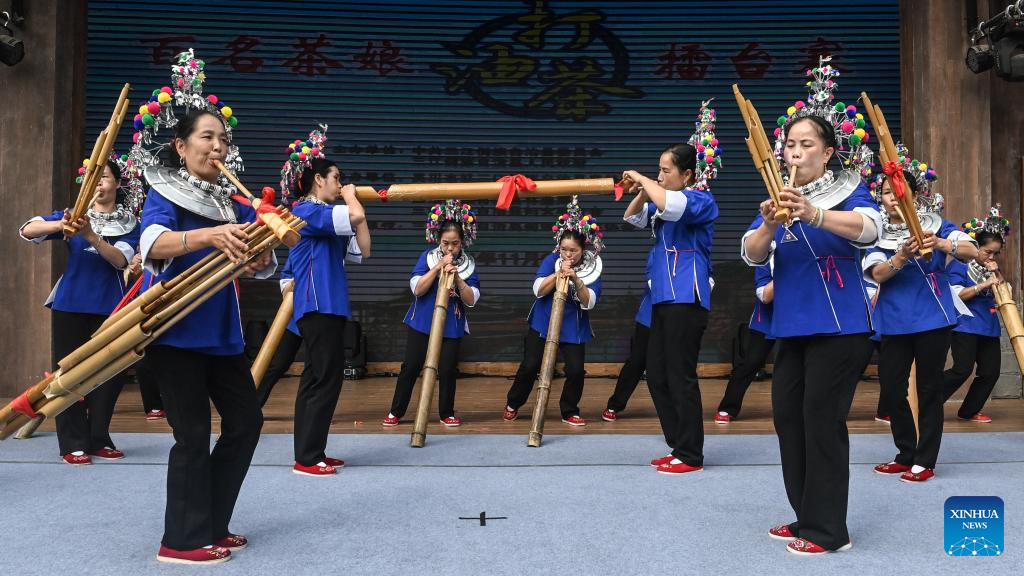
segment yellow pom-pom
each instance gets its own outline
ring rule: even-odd
[[[220,109],[221,113],[224,118],[229,118],[233,115],[233,111],[230,106],[225,106]]]
[[[471,223],[475,221],[475,218],[473,216],[469,216],[467,221]]]
[[[857,119],[863,120],[864,118],[863,114],[861,113],[857,113],[855,117]]]
[[[598,225],[596,224],[591,224],[590,228],[593,230],[596,230],[598,227]]]
[[[787,110],[787,114],[788,116],[792,116],[796,112],[796,108],[794,106],[790,106]]]
[[[148,113],[148,106],[146,105],[141,105],[138,110],[139,114],[144,114]]]
[[[310,153],[311,149],[307,146],[303,146],[301,150],[303,153],[308,154]]]
[[[866,134],[866,132],[863,128],[859,128],[854,131],[855,135],[862,139],[863,139]]]
[[[713,149],[709,147],[705,149],[705,156],[709,158],[715,157],[714,156],[714,149]]]
[[[929,166],[925,163],[920,163],[919,166],[919,168],[922,172],[927,171],[928,167]]]
[[[431,214],[430,218],[435,221],[438,219],[438,215],[436,214]]]
[[[162,104],[165,104],[171,101],[172,98],[171,95],[165,92],[161,92],[158,96],[158,102]]]
[[[90,160],[87,158],[83,160],[82,164],[84,167],[88,167],[90,163]]]
[[[290,149],[294,150],[295,146],[295,144],[294,143],[290,143],[289,146]]]
[[[206,77],[205,72],[202,72],[198,74],[197,77],[200,81],[205,81]]]

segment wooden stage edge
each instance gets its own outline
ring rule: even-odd
[[[589,425],[579,429],[562,423],[557,407],[563,380],[553,381],[545,430],[546,434],[661,434],[660,426],[645,382],[641,381],[627,407],[616,423],[602,421],[601,414],[615,385],[615,379],[588,375],[579,409]],[[459,428],[444,428],[437,420],[435,397],[427,434],[516,434],[526,439],[536,394],[520,410],[520,418],[514,422],[503,422],[501,415],[511,378],[497,376],[460,377],[456,397],[456,413],[465,423]],[[398,428],[383,428],[380,421],[388,412],[394,389],[395,377],[375,376],[357,380],[345,380],[331,428],[333,434],[366,433],[386,433],[409,437],[419,397],[419,384],[414,391],[408,411]],[[774,434],[769,381],[754,382],[746,393],[740,418],[727,425],[715,424],[712,419],[727,382],[717,378],[702,378],[700,382],[705,434]],[[945,432],[1024,432],[1024,399],[990,399],[983,411],[994,419],[989,425],[957,419],[956,414],[965,391],[966,385],[945,406]],[[145,421],[138,386],[130,382],[121,393],[111,427],[112,432],[147,432],[166,433],[171,430],[163,420]],[[264,433],[291,433],[293,429],[294,399],[299,378],[288,375],[277,384],[264,410]],[[848,420],[850,433],[889,434],[889,426],[874,420],[879,390],[878,381],[868,379],[859,384]],[[53,423],[47,421],[40,431],[53,431]],[[219,419],[214,416],[214,430],[219,430]]]

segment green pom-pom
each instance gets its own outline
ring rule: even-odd
[[[706,163],[704,160],[698,160],[697,165],[699,169],[701,169],[705,168],[707,164]]]
[[[290,154],[290,159],[294,161],[298,161],[300,158],[298,153],[294,152]]]
[[[856,127],[859,128],[865,128],[866,124],[865,120],[863,119],[857,119],[856,122]]]
[[[917,167],[920,163],[920,161],[916,159],[915,159],[910,162],[911,166]]]
[[[838,102],[834,107],[835,111],[841,112],[845,111],[846,105],[842,102]]]
[[[75,180],[76,184],[81,184],[83,180],[83,177],[81,176],[77,176]]]
[[[161,90],[159,89],[154,89],[151,95],[153,96],[157,96],[160,94]]]
[[[238,120],[236,116],[231,116],[228,120],[228,122],[229,126],[233,128],[237,126],[238,122]]]
[[[702,144],[707,147],[710,143],[710,139],[709,138],[705,136],[702,140]]]
[[[862,139],[858,136],[856,134],[852,135],[851,135],[849,139],[849,143],[853,146],[857,146],[861,143]]]
[[[202,60],[197,60],[197,64],[199,68],[199,69],[203,69],[205,66],[205,62]]]
[[[194,86],[199,86],[201,85],[201,81],[197,78],[191,81],[191,85]]]
[[[150,126],[154,125],[156,120],[152,114],[147,113],[142,116],[142,121],[144,125]]]
[[[714,165],[716,168],[721,166],[722,165],[721,158],[716,156],[714,160]]]
[[[781,127],[785,125],[787,118],[786,116],[780,116],[777,120],[777,125]]]

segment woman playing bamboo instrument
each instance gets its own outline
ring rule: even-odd
[[[953,328],[951,346],[953,366],[943,374],[943,401],[948,400],[962,385],[974,370],[975,377],[958,411],[959,418],[981,423],[991,423],[991,418],[981,412],[1000,374],[1000,325],[996,302],[991,289],[1001,282],[998,265],[994,258],[999,256],[1010,229],[1009,221],[1001,215],[997,204],[985,219],[975,218],[963,224],[962,230],[973,238],[979,246],[977,258],[965,264],[957,260],[950,261],[947,271],[952,289],[966,305],[972,315],[961,315],[957,326]]]
[[[832,102],[836,73],[824,60],[811,73],[809,98],[791,106],[776,132],[776,152],[785,168],[796,166],[795,180],[784,187],[780,206],[767,199],[741,243],[741,257],[750,265],[763,265],[774,255],[774,305],[771,333],[778,341],[772,388],[774,424],[778,435],[786,491],[797,521],[771,528],[770,537],[788,541],[788,551],[799,554],[818,554],[850,548],[846,521],[849,479],[849,445],[846,421],[860,372],[871,352],[869,306],[861,277],[859,249],[875,244],[881,224],[879,211],[853,160],[870,157],[860,146],[866,134],[855,107]],[[840,155],[849,168],[837,176],[826,168],[833,155]],[[790,208],[793,220],[782,226],[773,217],[777,208]]]
[[[435,205],[427,212],[426,241],[438,246],[422,251],[412,271],[409,283],[414,299],[403,321],[408,326],[405,358],[397,381],[389,413],[383,420],[382,425],[389,427],[397,426],[407,410],[415,382],[424,366],[437,291],[443,274],[455,274],[450,294],[438,367],[438,409],[440,421],[445,426],[456,427],[461,425],[461,421],[455,414],[455,402],[457,367],[460,345],[463,337],[469,333],[468,310],[476,305],[480,297],[480,284],[473,257],[464,251],[476,240],[477,218],[471,206],[458,200],[449,200],[442,204]]]
[[[957,322],[957,305],[963,306],[951,289],[946,271],[947,256],[958,259],[973,259],[978,253],[975,240],[938,215],[943,206],[942,197],[930,190],[936,175],[934,169],[910,157],[907,148],[898,145],[899,160],[888,165],[874,184],[879,192],[883,223],[878,245],[869,249],[863,259],[864,273],[880,285],[873,317],[877,331],[881,336],[879,367],[881,405],[891,418],[891,431],[899,453],[894,460],[874,467],[877,474],[899,475],[903,482],[923,482],[933,477],[942,435],[943,421],[942,373],[949,350],[951,329]],[[896,201],[896,194],[910,194],[918,211],[906,217],[919,219],[923,233],[923,247],[911,234]],[[908,385],[911,366],[916,363],[918,422],[916,428],[908,398]],[[915,257],[920,247],[932,248],[935,252],[930,259]]]
[[[59,210],[47,215],[36,217],[23,225],[20,231],[22,238],[36,243],[64,238],[63,227],[69,227],[76,232],[66,244],[69,252],[67,267],[45,303],[53,312],[53,360],[54,364],[87,341],[114,309],[125,294],[123,271],[133,258],[139,235],[136,216],[123,199],[118,197],[123,182],[137,176],[133,166],[114,154],[106,165],[96,187],[95,200],[86,216],[71,222],[68,210]],[[55,418],[59,449],[64,461],[74,465],[91,464],[91,456],[109,460],[124,458],[124,454],[116,448],[109,434],[109,426],[117,398],[124,382],[124,375],[120,374],[88,394],[84,402],[76,402]]]
[[[524,356],[507,395],[507,404],[503,412],[504,421],[514,421],[518,416],[518,410],[528,399],[542,362],[543,351],[550,320],[557,276],[568,279],[568,297],[566,298],[558,346],[564,361],[565,379],[559,405],[563,423],[575,426],[583,426],[587,423],[579,414],[578,404],[582,396],[584,381],[585,346],[593,337],[588,311],[594,310],[601,292],[601,276],[602,264],[599,254],[603,246],[603,235],[597,222],[590,214],[583,215],[575,195],[566,210],[552,227],[556,244],[555,252],[544,258],[537,271],[533,286],[533,292],[536,298],[528,317],[529,329],[524,339]]]
[[[344,375],[343,342],[346,322],[350,314],[345,259],[358,261],[370,252],[370,238],[363,208],[356,198],[353,184],[342,186],[338,166],[324,156],[326,126],[321,125],[321,129],[312,131],[306,141],[297,140],[290,145],[289,159],[282,170],[282,192],[290,192],[298,196],[292,212],[307,223],[300,233],[301,239],[290,251],[289,266],[294,278],[293,292],[294,304],[293,318],[306,347],[306,360],[296,396],[294,444],[295,461],[293,473],[313,476],[333,475],[345,462],[326,456],[325,451],[331,422],[339,397]],[[342,198],[345,204],[334,204]]]
[[[710,253],[718,207],[708,185],[721,166],[720,151],[714,132],[715,112],[709,101],[702,103],[695,132],[687,143],[670,146],[659,157],[659,174],[656,181],[631,170],[622,176],[638,185],[640,190],[625,212],[624,219],[637,227],[646,227],[653,218],[654,243],[648,257],[647,279],[650,285],[652,306],[651,329],[647,360],[648,383],[670,454],[650,461],[659,473],[680,474],[703,469],[704,434],[700,394],[696,370],[702,335],[707,325],[712,289]],[[649,216],[652,205],[655,211]]]
[[[154,341],[147,349],[147,360],[155,373],[175,442],[168,459],[167,492],[164,533],[157,559],[163,562],[199,564],[219,563],[230,559],[231,551],[246,547],[247,539],[228,531],[233,509],[260,435],[262,417],[244,349],[236,287],[229,283]],[[143,210],[141,247],[144,269],[144,289],[173,278],[217,249],[233,263],[247,259],[245,222],[253,222],[257,215],[250,205],[241,203],[215,163],[240,166],[237,148],[231,144],[229,125],[237,123],[230,108],[213,97],[201,97],[203,67],[190,51],[180,55],[171,77],[180,88],[173,99],[161,97],[160,124],[171,118],[175,137],[170,143],[173,168],[149,167],[144,174],[151,187]],[[268,251],[247,263],[247,273],[266,278],[274,271],[277,262]],[[144,124],[132,154],[144,159],[153,157],[145,147],[153,142],[153,124]],[[221,416],[221,433],[211,454],[210,447],[210,400]],[[174,102],[189,102],[186,117],[173,117]]]

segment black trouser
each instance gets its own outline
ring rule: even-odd
[[[157,376],[145,356],[142,360],[135,365],[136,379],[138,383],[142,399],[143,407],[144,412],[148,413],[155,410],[163,410],[163,404],[159,392],[159,386]]]
[[[257,394],[261,407],[265,406],[275,385],[287,371],[293,362],[302,344],[302,337],[286,329],[258,387]]]
[[[55,418],[59,450],[62,456],[76,451],[91,452],[107,447],[114,448],[114,444],[109,434],[109,427],[118,396],[124,384],[125,376],[122,372],[90,392],[83,401],[75,402]],[[53,310],[53,365],[89,340],[107,317],[102,315],[66,312]]]
[[[304,369],[300,379],[295,403],[294,438],[295,462],[305,466],[312,466],[326,459],[325,451],[332,419],[337,406],[344,378],[344,337],[346,317],[313,312],[306,314],[296,322],[306,347],[306,355]]]
[[[767,338],[765,334],[756,330],[749,330],[746,349],[738,365],[734,366],[723,397],[718,407],[718,412],[726,412],[734,418],[739,416],[744,395],[757,373],[764,365],[775,343],[774,339]]]
[[[525,403],[534,387],[542,363],[545,340],[537,331],[531,328],[524,338],[524,355],[507,395],[507,406],[517,410]],[[559,403],[561,415],[563,419],[579,415],[579,402],[582,396],[585,377],[585,344],[579,344],[560,342],[559,347],[564,364],[565,379]]]
[[[790,527],[794,535],[807,539],[829,550],[834,550],[847,544],[850,540],[846,524],[849,488],[849,440],[846,422],[865,359],[872,353],[868,334],[834,336],[822,335],[779,339],[772,384],[773,420],[778,437],[786,492],[797,519]]]
[[[248,362],[244,355],[215,356],[169,346],[150,346],[145,353],[158,379],[160,392],[175,441],[168,458],[167,499],[163,544],[173,549],[188,550],[208,545],[228,534],[233,509],[259,439],[263,420],[257,400]],[[211,419],[210,406],[211,399],[221,418],[221,432],[211,454],[210,447]]]
[[[883,335],[879,368],[882,402],[891,417],[891,430],[895,444],[899,452],[895,459],[897,463],[909,466],[916,465],[931,469],[935,467],[943,429],[943,370],[949,349],[951,328],[946,327],[918,333],[897,335]],[[912,412],[908,399],[908,384],[911,367],[916,362],[916,380],[918,411],[918,432],[915,428]]]
[[[698,359],[702,336],[708,323],[708,311],[698,304],[654,304],[652,311],[652,320],[647,367],[648,385],[664,435],[674,457],[691,466],[703,466],[704,433],[701,398],[697,374]]]
[[[953,331],[951,341],[953,365],[950,370],[945,371],[943,379],[944,395],[943,400],[947,401],[969,377],[976,362],[977,366],[974,378],[958,412],[960,418],[970,418],[980,412],[992,391],[1000,374],[1001,351],[999,338]]]
[[[429,339],[429,335],[407,327],[407,339],[405,357],[397,380],[390,413],[399,418],[406,414],[415,383],[425,363]],[[438,411],[440,419],[455,416],[454,406],[456,389],[458,356],[461,342],[461,338],[443,338],[437,369]]]
[[[630,352],[619,374],[614,391],[607,403],[607,410],[618,412],[625,409],[628,401],[635,390],[646,369],[650,328],[636,322],[634,334],[631,340]]]

